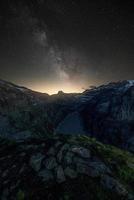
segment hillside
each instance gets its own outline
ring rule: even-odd
[[[42,139],[32,139],[17,143],[11,140],[1,139],[0,143],[0,196],[2,200],[22,200],[26,199],[31,200],[44,200],[42,199],[51,200],[82,200],[80,199],[89,200],[113,200],[117,199],[124,200],[134,200],[134,157],[129,153],[114,147],[102,144],[91,138],[83,136],[65,136],[61,135]]]

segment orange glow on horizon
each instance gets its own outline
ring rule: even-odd
[[[49,95],[56,94],[60,91],[63,91],[65,93],[78,93],[83,92],[84,89],[80,88],[76,88],[75,86],[60,86],[62,87],[58,86],[53,86],[49,87],[41,86],[37,87],[39,86],[37,86],[30,87],[32,90],[44,93],[48,93]]]
[[[22,82],[17,84],[20,85],[30,89],[34,91],[40,92],[42,93],[46,93],[50,95],[55,94],[56,94],[60,91],[63,91],[65,93],[81,93],[85,90],[91,86],[89,85],[98,85],[96,81],[91,78],[90,79],[90,80],[91,81],[83,79],[81,80],[60,81],[59,79],[59,82],[53,80],[50,82],[44,81],[46,80],[41,80],[37,81],[33,80],[29,82]]]

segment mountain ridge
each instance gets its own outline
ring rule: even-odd
[[[67,94],[62,92],[50,96],[47,94],[33,91],[24,87],[18,86],[8,82],[0,81],[0,117],[1,121],[0,128],[0,135],[7,137],[25,139],[34,135],[44,135],[50,133],[71,134],[84,134],[92,136],[105,143],[111,144],[126,149],[128,149],[133,152],[134,132],[133,122],[134,120],[134,80],[127,80],[115,83],[111,83],[86,90],[82,93],[75,93]]]

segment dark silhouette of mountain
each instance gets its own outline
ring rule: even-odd
[[[111,144],[128,150],[134,152],[134,81],[123,81],[115,83],[112,83],[98,87],[89,89],[80,94],[75,93],[69,94],[64,93],[61,91],[57,94],[49,96],[48,94],[39,93],[23,87],[17,86],[11,83],[0,80],[0,135],[4,137],[20,140],[33,137],[38,137],[57,133],[58,134],[68,134],[77,135],[84,134],[92,136],[105,143]]]

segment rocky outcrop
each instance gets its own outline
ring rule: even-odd
[[[123,199],[133,199],[134,175],[134,168],[132,167],[134,163],[134,159],[131,154],[109,146],[103,145],[95,140],[83,136],[79,137],[65,136],[67,137],[61,135],[50,138],[38,139],[31,139],[26,142],[22,141],[18,143],[14,142],[15,141],[1,139],[0,142],[0,185],[0,193],[1,199],[10,200],[15,199],[19,200],[22,199],[41,199],[39,200],[48,199],[83,199],[99,200],[100,198],[106,200]]]

